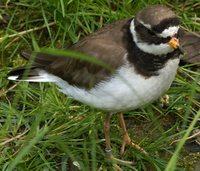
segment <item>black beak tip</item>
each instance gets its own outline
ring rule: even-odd
[[[184,54],[185,53],[183,48],[180,46],[179,45],[178,50],[182,53],[180,54]]]

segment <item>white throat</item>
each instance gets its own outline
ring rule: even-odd
[[[133,38],[133,39],[137,46],[143,51],[150,54],[157,55],[164,55],[169,53],[173,51],[175,50],[166,43],[162,43],[158,45],[156,44],[149,44],[145,42],[144,42],[139,39],[135,30],[134,20],[132,20],[130,26],[130,30],[132,34]]]

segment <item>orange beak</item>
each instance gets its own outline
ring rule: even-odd
[[[174,36],[170,39],[171,40],[167,42],[172,48],[177,49],[179,46],[179,39]]]

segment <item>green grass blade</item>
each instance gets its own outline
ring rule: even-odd
[[[60,0],[60,3],[62,11],[62,15],[64,18],[66,14],[65,11],[64,1],[62,0]]]
[[[112,71],[112,67],[108,64],[105,63],[105,62],[98,60],[98,59],[88,55],[78,52],[70,50],[53,49],[51,48],[43,48],[42,47],[41,52],[46,53],[52,55],[65,57],[78,59],[89,62],[96,64],[103,67],[109,71],[113,72]]]
[[[187,138],[193,129],[196,123],[200,117],[200,110],[195,116],[192,122],[186,131],[186,132],[183,137],[180,141],[177,146],[177,148],[175,152],[171,158],[165,170],[166,171],[172,171],[176,170],[176,166],[179,154],[183,146],[186,141]]]
[[[15,167],[16,165],[20,163],[23,158],[28,154],[32,147],[40,141],[48,131],[48,127],[47,126],[43,126],[45,127],[39,130],[38,131],[36,135],[32,140],[28,141],[27,142],[27,143],[17,155],[15,159],[13,160],[9,166],[8,165],[7,171],[12,171]]]

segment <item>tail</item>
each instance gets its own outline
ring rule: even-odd
[[[8,80],[19,81],[37,82],[56,82],[58,78],[44,70],[43,63],[52,62],[46,58],[40,58],[40,55],[37,56],[32,54],[31,52],[23,51],[22,50],[21,55],[26,60],[31,61],[33,62],[29,62],[33,64],[24,66],[11,70],[8,74]]]

